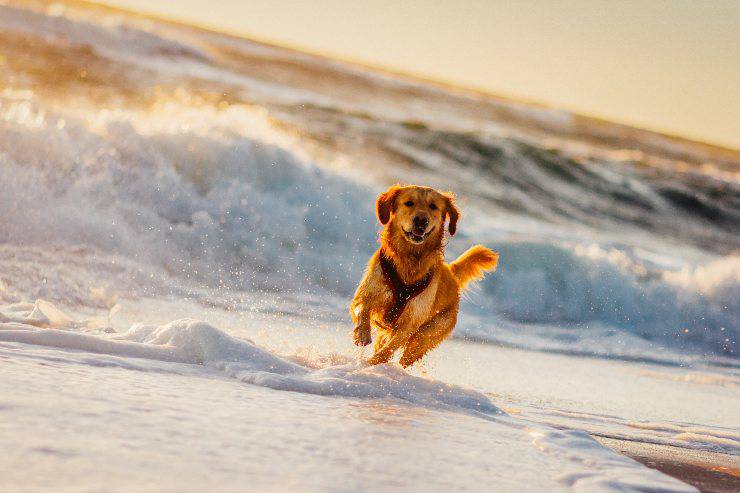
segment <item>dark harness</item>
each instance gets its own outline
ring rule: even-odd
[[[404,283],[391,259],[381,250],[379,257],[382,272],[386,282],[392,293],[393,297],[393,306],[385,312],[384,320],[386,323],[393,324],[397,321],[408,302],[423,292],[429,285],[433,276],[433,271],[431,270],[421,279],[411,284]]]

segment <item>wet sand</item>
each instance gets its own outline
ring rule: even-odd
[[[646,465],[694,486],[703,492],[720,493],[735,493],[740,492],[740,456],[713,452],[709,452],[640,442],[598,437],[593,437],[603,444]]]

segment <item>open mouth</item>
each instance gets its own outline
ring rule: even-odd
[[[413,230],[409,231],[403,230],[408,240],[416,244],[420,244],[433,232],[434,228],[433,226],[429,231],[419,234],[415,233]]]

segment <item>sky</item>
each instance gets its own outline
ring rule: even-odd
[[[740,0],[563,0],[559,1],[451,0],[108,0],[101,3],[159,15],[249,37],[404,72],[514,98],[537,102],[586,114],[740,149]]]

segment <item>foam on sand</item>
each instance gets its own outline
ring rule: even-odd
[[[533,444],[544,452],[564,455],[573,461],[584,466],[577,471],[565,472],[558,476],[559,480],[572,487],[574,491],[590,492],[611,491],[695,492],[696,488],[681,483],[653,469],[645,468],[632,459],[615,453],[604,447],[586,433],[580,431],[536,430],[530,432],[534,438]],[[646,489],[646,480],[651,483]]]
[[[337,364],[337,357],[305,365],[305,357],[284,357],[260,347],[249,340],[238,339],[204,322],[188,319],[177,320],[163,325],[135,325],[125,333],[107,334],[99,330],[80,329],[85,324],[74,322],[60,310],[46,301],[0,306],[0,341],[94,353],[110,358],[136,358],[145,362],[120,366],[148,372],[145,361],[170,362],[198,365],[218,371],[235,380],[272,389],[314,395],[369,399],[389,399],[437,410],[468,414],[505,427],[530,434],[536,447],[567,462],[573,468],[556,479],[578,490],[621,491],[630,488],[677,492],[696,490],[601,446],[586,434],[578,431],[559,431],[506,416],[487,396],[473,390],[431,379],[411,375],[397,365],[392,364],[369,366],[363,362],[345,359]],[[162,371],[161,367],[152,364],[151,371]],[[59,324],[65,318],[70,321],[65,327]],[[109,366],[111,361],[101,361],[98,365]]]
[[[45,306],[48,311],[57,309],[47,302],[24,304],[25,314],[19,312],[17,304],[13,311],[4,308],[0,313],[14,313],[13,317],[1,314],[0,340],[91,352],[109,355],[202,365],[222,371],[228,376],[244,382],[271,388],[320,395],[366,398],[395,398],[424,406],[461,409],[495,415],[502,412],[483,394],[457,386],[410,375],[395,365],[370,366],[358,361],[347,361],[343,364],[316,369],[307,367],[259,347],[250,340],[237,339],[204,322],[190,319],[177,320],[165,325],[135,325],[126,333],[109,336],[97,333],[88,333],[75,329],[74,325],[50,329],[51,324],[40,322],[32,314],[37,311],[35,306]]]

